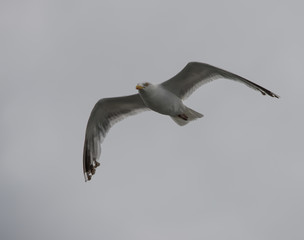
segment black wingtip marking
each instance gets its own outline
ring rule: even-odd
[[[92,157],[89,150],[88,151],[87,142],[86,140],[84,145],[83,160],[83,170],[84,174],[85,182],[90,181],[92,177],[96,172],[96,168],[100,166],[100,163],[95,160],[97,159],[91,159]]]
[[[264,88],[262,89],[264,90],[260,91],[262,94],[263,95],[268,95],[272,97],[279,98],[280,98],[280,96]]]

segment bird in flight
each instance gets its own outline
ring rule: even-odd
[[[152,110],[161,114],[170,116],[178,125],[183,126],[195,119],[203,117],[203,114],[197,112],[183,104],[183,100],[190,96],[197,88],[206,83],[215,79],[224,78],[240,82],[255,90],[259,91],[264,95],[268,95],[272,97],[279,98],[276,94],[242,77],[227,71],[210,65],[205,63],[194,62],[190,62],[176,75],[170,79],[160,84],[154,84],[147,82],[136,85],[138,93],[133,95],[118,97],[101,99],[97,102],[92,111],[88,121],[85,136],[83,159],[83,168],[85,181],[90,180],[95,173],[96,169],[100,164],[98,161],[101,151],[101,144],[110,128],[117,122],[128,116],[133,115],[146,110]]]

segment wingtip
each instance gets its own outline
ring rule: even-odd
[[[87,182],[91,180],[91,175],[90,177],[89,173],[85,172],[84,174],[85,182]]]
[[[94,162],[95,163],[91,165],[87,168],[85,168],[86,170],[84,173],[85,182],[90,181],[92,177],[96,172],[96,168],[100,166],[100,163],[95,160]]]
[[[261,90],[259,91],[263,94],[261,95],[268,95],[272,97],[279,98],[280,98],[280,96],[266,89]]]
[[[279,95],[272,93],[271,96],[272,97],[278,98],[279,100],[280,96]]]
[[[95,174],[96,170],[96,166],[91,166],[93,167],[88,170],[89,171],[84,172],[85,183],[86,182],[87,182],[91,180],[93,175]]]

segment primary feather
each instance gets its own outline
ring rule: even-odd
[[[210,65],[205,63],[194,62],[190,62],[176,75],[172,78],[162,83],[163,86],[176,95],[182,99],[186,99],[188,97],[198,88],[202,85],[216,79],[224,78],[240,82],[244,84],[253,89],[260,91],[264,95],[266,94],[272,97],[280,98],[279,96],[268,90],[242,77],[235,74],[219,68]]]
[[[187,107],[183,104],[182,100],[190,96],[192,92],[205,83],[220,78],[225,78],[240,82],[255,90],[259,91],[264,95],[279,98],[279,96],[261,86],[231,72],[204,63],[190,62],[176,75],[170,79],[158,85],[154,85],[150,83],[137,84],[136,88],[140,93],[123,97],[107,98],[99,100],[94,107],[88,120],[85,137],[83,156],[83,169],[86,182],[95,174],[96,169],[99,165],[98,161],[101,151],[101,144],[110,128],[118,121],[128,116],[133,115],[141,111],[153,109],[156,112],[170,116],[176,123],[182,126],[195,119],[202,117],[203,115]]]
[[[144,104],[138,93],[133,95],[113,98],[107,98],[99,100],[94,107],[89,118],[86,130],[83,157],[83,168],[85,179],[86,181],[91,179],[92,175],[94,175],[96,167],[100,166],[99,165],[98,160],[100,156],[101,150],[101,144],[110,128],[112,126],[117,122],[128,116],[133,115],[141,111],[148,110]]]

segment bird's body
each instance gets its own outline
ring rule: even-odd
[[[91,179],[95,172],[96,167],[100,165],[98,161],[101,151],[101,144],[110,128],[113,124],[127,116],[136,114],[141,111],[152,110],[161,114],[170,116],[178,125],[182,126],[195,119],[203,117],[203,115],[191,109],[184,105],[182,100],[188,97],[195,90],[203,84],[219,78],[225,78],[243,83],[249,87],[259,91],[264,95],[279,98],[279,96],[268,90],[242,77],[222,69],[204,63],[192,62],[187,64],[185,68],[174,77],[160,84],[152,84],[147,82],[142,84],[138,84],[136,88],[140,93],[128,96],[102,99],[97,102],[91,113],[87,126],[84,146],[83,163],[83,168],[86,181]]]
[[[139,94],[143,101],[146,107],[147,107],[152,110],[161,114],[172,116],[179,115],[177,114],[182,114],[185,109],[185,107],[181,99],[169,91],[165,89],[162,85],[154,85],[150,83],[149,84],[149,85],[143,89],[139,89]]]

